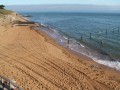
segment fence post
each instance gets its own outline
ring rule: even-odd
[[[69,34],[68,36],[68,48],[69,46]]]
[[[91,39],[91,32],[90,34],[90,41]]]
[[[68,39],[68,45],[69,43],[69,37]]]
[[[118,28],[118,35],[119,33],[119,26]]]
[[[107,34],[107,29],[106,31],[106,36]]]
[[[81,34],[81,42],[83,38]]]
[[[113,35],[114,33],[114,28],[113,30]]]
[[[103,46],[103,40],[101,40],[101,46]]]

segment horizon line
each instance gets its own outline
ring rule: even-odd
[[[41,5],[84,5],[97,6],[120,6],[120,5],[116,4],[109,5],[105,4],[107,5],[103,4],[12,4],[14,5],[10,4],[12,5],[4,5],[7,6],[30,6],[30,5],[34,6]]]

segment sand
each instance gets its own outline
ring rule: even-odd
[[[75,55],[71,52],[64,48],[56,44],[55,41],[48,36],[44,33],[43,32],[32,29],[31,31],[30,26],[12,26],[10,22],[6,21],[8,22],[7,24],[0,22],[0,75],[6,76],[7,77],[12,80],[15,80],[17,84],[24,88],[24,90],[120,90],[120,73],[117,71],[98,64],[88,58],[87,58],[83,56],[79,56],[79,57]],[[5,21],[7,20],[6,19],[2,19]]]

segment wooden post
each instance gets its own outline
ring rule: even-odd
[[[81,34],[81,42],[83,38]]]
[[[106,31],[106,36],[107,34],[107,29]]]
[[[103,41],[101,39],[101,46],[103,46]]]
[[[113,30],[113,35],[114,33],[114,28]]]
[[[119,33],[119,26],[118,28],[118,35]]]
[[[90,41],[91,39],[91,32],[90,34]]]
[[[68,46],[69,44],[69,35],[68,37]]]
[[[69,44],[69,37],[68,39],[68,46]]]

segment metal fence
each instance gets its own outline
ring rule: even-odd
[[[0,90],[24,90],[20,87],[15,83],[11,80],[5,77],[0,75],[0,87],[1,85]]]

